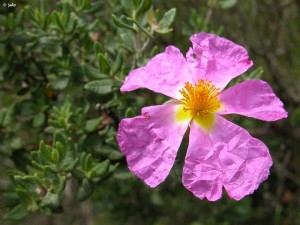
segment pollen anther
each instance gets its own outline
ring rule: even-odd
[[[183,104],[183,109],[185,112],[189,112],[192,116],[200,116],[210,114],[215,112],[221,109],[221,105],[220,101],[218,97],[220,93],[219,88],[216,87],[212,82],[208,80],[200,79],[197,84],[194,85],[190,84],[192,83],[186,82],[184,87],[183,89],[179,91],[182,95],[181,104]]]

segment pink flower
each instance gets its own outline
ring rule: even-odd
[[[190,127],[189,144],[185,160],[182,177],[183,185],[197,197],[201,199],[206,198],[212,202],[221,198],[223,186],[232,199],[239,200],[255,191],[263,181],[267,179],[272,162],[268,149],[264,143],[253,137],[245,130],[222,117],[227,114],[238,114],[266,121],[273,121],[287,117],[287,113],[284,109],[281,101],[277,98],[268,84],[261,80],[248,80],[222,91],[230,80],[248,70],[253,64],[244,48],[224,38],[202,32],[194,35],[190,39],[194,48],[190,48],[185,58],[176,47],[172,46],[167,47],[164,53],[159,54],[150,60],[146,66],[134,70],[127,76],[121,89],[122,92],[130,91],[140,88],[147,88],[153,91],[161,93],[174,99],[171,103],[143,108],[142,115],[132,118],[122,119],[117,135],[117,140],[121,150],[125,156],[130,170],[151,187],[155,187],[166,179],[174,163],[179,146],[188,127]]]

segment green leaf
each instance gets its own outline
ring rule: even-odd
[[[66,32],[68,34],[72,34],[75,30],[76,29],[78,24],[78,20],[73,18],[71,18],[70,22],[67,27]]]
[[[6,109],[1,109],[0,112],[0,127],[1,127],[5,118],[6,113]]]
[[[46,117],[44,113],[42,112],[40,112],[33,117],[33,121],[32,124],[33,122],[33,127],[38,127],[42,126],[45,122],[46,121]]]
[[[136,8],[138,7],[140,2],[142,1],[140,0],[131,0],[135,9]]]
[[[65,89],[68,85],[70,81],[70,78],[68,77],[61,77],[57,79],[57,80],[49,82],[48,85],[49,89],[55,90],[58,91]]]
[[[91,7],[91,1],[89,0],[77,0],[77,4],[78,8],[80,11],[88,9]]]
[[[75,0],[77,8],[81,11],[83,9],[84,5],[85,1],[84,3],[84,0]]]
[[[116,59],[114,63],[113,64],[112,69],[112,73],[115,74],[118,72],[119,72],[120,69],[123,63],[123,57],[121,52],[119,51]]]
[[[87,172],[91,170],[93,166],[93,159],[91,154],[88,154],[85,158],[85,159],[82,166],[83,166],[83,170],[87,171]]]
[[[71,14],[70,5],[68,3],[64,3],[63,6],[63,11],[61,15],[62,21],[64,28],[67,28],[68,25],[70,20]]]
[[[16,189],[17,195],[18,193],[19,198],[22,202],[26,204],[27,208],[27,210],[33,212],[38,210],[39,208],[38,204],[37,206],[37,201],[40,197],[36,192],[36,190],[38,187],[39,186],[35,187],[33,191],[30,188],[29,191],[25,189],[19,188]]]
[[[40,142],[39,151],[41,152],[41,156],[48,161],[52,162],[52,151],[51,147],[50,147],[46,145],[45,145],[44,141],[42,141]]]
[[[77,179],[80,180],[84,179],[85,177],[86,179],[86,173],[80,169],[76,169],[72,171],[72,176]]]
[[[112,16],[114,24],[118,27],[128,29],[133,31],[136,32],[136,30],[132,27],[133,26],[129,24],[118,18],[113,14]]]
[[[83,64],[82,67],[83,74],[84,74],[88,77],[92,79],[100,79],[107,78],[107,75],[99,73],[99,70],[96,69],[92,67],[85,64]]]
[[[0,125],[2,125],[4,127],[8,126],[14,119],[15,109],[15,103],[12,103],[10,106],[1,110],[1,115],[2,113],[1,118],[2,116],[1,120],[2,120]]]
[[[47,30],[49,25],[51,22],[51,18],[49,14],[45,14],[43,25],[42,24],[42,29],[46,31]]]
[[[94,171],[96,176],[100,177],[104,176],[108,173],[110,164],[110,161],[108,160],[106,160],[102,162],[97,164],[93,167],[92,171]]]
[[[54,173],[58,173],[59,172],[56,166],[52,165],[43,165],[43,171],[47,173],[47,172]]]
[[[42,206],[49,206],[54,208],[59,206],[61,201],[61,198],[59,194],[51,193],[52,192],[47,192],[47,193],[43,198],[40,204]]]
[[[92,132],[96,130],[102,120],[102,117],[98,117],[100,118],[91,119],[86,121],[85,130],[85,131],[90,132]]]
[[[259,79],[264,72],[263,68],[261,66],[259,67],[254,70],[247,76],[246,77],[247,80],[252,79]]]
[[[173,30],[168,27],[171,25],[175,18],[176,14],[176,8],[173,8],[171,9],[164,14],[163,18],[159,21],[158,25],[158,29],[155,30],[156,32],[161,33],[167,33]]]
[[[24,11],[21,9],[18,13],[15,20],[16,26],[20,26],[23,21],[24,15]]]
[[[29,213],[29,211],[27,209],[26,205],[21,203],[22,204],[20,204],[13,208],[10,212],[5,215],[4,214],[4,219],[9,220],[13,220],[15,221],[24,219]]]
[[[91,7],[89,9],[85,10],[86,15],[87,14],[91,14],[98,13],[101,9],[102,5],[103,7],[104,2],[100,2],[100,1],[98,2],[93,2],[91,3]]]
[[[101,79],[103,80],[98,80],[92,81],[84,85],[84,89],[95,93],[101,95],[103,95],[108,94],[112,92],[112,88],[114,84],[114,81],[111,79]]]
[[[56,150],[58,149],[52,149],[51,158],[53,162],[57,164],[60,160],[58,151]]]
[[[130,118],[135,116],[135,114],[131,107],[130,107],[126,109],[125,114],[125,118]]]
[[[105,141],[105,143],[111,146],[113,146],[117,147],[118,145],[115,138],[116,136],[117,135],[112,135],[114,136],[108,137]]]
[[[103,105],[105,109],[110,109],[118,106],[123,103],[119,100],[121,99],[111,99],[111,100],[107,102],[104,104]]]
[[[87,157],[87,153],[85,151],[83,152],[82,152],[80,156],[79,161],[81,167],[84,168],[86,157]]]
[[[292,110],[289,111],[289,121],[291,125],[292,126],[294,127],[298,127],[300,124],[300,106],[297,107],[293,109],[295,110],[290,111]]]
[[[100,178],[101,179],[97,181],[98,184],[104,181],[110,177],[116,169],[118,167],[119,163],[112,165],[109,166],[109,170],[108,173],[104,176]]]
[[[99,42],[95,42],[94,45],[94,50],[96,54],[103,52],[103,48],[100,44]]]
[[[7,20],[9,29],[12,30],[14,30],[15,26],[15,21],[14,14],[13,13],[9,13],[8,16]]]
[[[20,136],[14,135],[9,139],[9,145],[12,150],[20,149],[23,145],[22,142],[22,138]]]
[[[138,18],[150,8],[152,4],[152,0],[142,0],[136,12],[136,17]]]
[[[26,190],[26,185],[19,186],[19,183],[16,189],[16,193],[18,194],[20,200],[26,204],[27,205],[27,209],[28,209],[28,205],[29,205],[34,201],[34,197],[29,194],[31,193]],[[34,187],[35,190],[38,186],[35,186],[37,187]],[[16,182],[16,179],[15,180]]]
[[[129,0],[120,0],[120,3],[123,9],[127,14],[127,15],[131,15],[132,13],[132,11],[135,7],[133,3],[133,1]]]
[[[64,29],[63,25],[58,13],[55,11],[53,11],[51,17],[54,24],[63,31]]]
[[[3,15],[0,14],[0,24],[2,24],[2,26],[6,28],[7,26],[7,17]]]
[[[60,161],[65,157],[66,153],[65,147],[59,142],[57,141],[55,145],[58,153],[59,161]]]
[[[121,47],[125,49],[129,52],[133,54],[134,50],[134,35],[130,30],[126,29],[120,29],[120,36],[122,40],[123,44],[120,45]]]
[[[237,4],[237,0],[222,0],[218,2],[221,8],[226,9],[230,8],[236,5]]]
[[[64,148],[65,153],[64,154],[62,150],[60,150],[64,157],[61,160],[60,164],[60,168],[65,171],[68,172],[72,171],[76,166],[78,162],[78,160],[80,159],[76,158],[76,149],[73,143],[66,140],[65,139],[65,144],[63,144],[63,140],[60,140],[60,143],[62,143]],[[60,136],[62,137],[61,134]]]
[[[48,207],[42,207],[41,209],[40,207],[40,212],[45,215],[48,216],[52,215],[52,210]]]
[[[36,169],[37,170],[44,171],[45,169],[44,165],[42,165],[36,161],[32,161],[31,164],[32,162],[32,167]],[[33,153],[30,154],[35,155]],[[34,160],[36,160],[35,158]]]
[[[110,67],[106,59],[103,54],[99,53],[98,54],[98,59],[100,72],[105,74],[109,74],[110,68]]]
[[[124,157],[122,153],[107,145],[106,145],[104,146],[103,146],[99,149],[97,149],[97,153],[98,153],[102,156],[107,158],[111,160],[118,160]]]
[[[91,0],[84,0],[84,9],[89,9],[91,6]]]
[[[63,134],[60,132],[55,132],[53,139],[53,145],[56,145],[57,142],[60,142],[64,147],[67,143],[67,141]]]
[[[82,182],[77,195],[77,200],[81,201],[85,200],[89,197],[90,197],[93,192],[94,187],[92,183],[88,180],[86,179],[85,178]]]
[[[153,57],[159,53],[159,50],[157,45],[155,45],[152,49],[150,55],[152,57]]]
[[[79,161],[79,159],[77,158],[75,159],[71,157],[66,157],[62,163],[62,169],[67,172],[70,172],[74,170],[74,169],[77,165]]]

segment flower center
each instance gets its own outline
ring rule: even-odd
[[[204,117],[217,111],[221,109],[221,105],[220,101],[218,97],[220,93],[218,88],[209,80],[200,79],[197,84],[193,85],[186,81],[184,88],[179,91],[182,95],[181,103],[183,106],[183,112],[189,112],[192,117]]]

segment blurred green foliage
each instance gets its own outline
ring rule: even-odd
[[[300,142],[300,63],[299,13],[300,3],[296,0],[269,0],[265,1],[217,0],[200,1],[196,0],[164,1],[152,0],[76,0],[46,1],[15,0],[16,7],[0,6],[0,188],[1,224],[142,224],[156,225],[181,224],[197,225],[264,224],[300,225],[300,156],[298,149]],[[213,203],[197,199],[181,185],[181,171],[187,144],[185,139],[170,176],[157,189],[150,189],[128,171],[124,157],[119,151],[115,138],[119,121],[123,118],[138,115],[142,106],[164,103],[167,98],[143,89],[123,95],[119,90],[123,80],[130,70],[143,65],[153,56],[172,43],[186,53],[190,45],[189,36],[202,31],[214,32],[246,47],[255,65],[248,73],[234,80],[231,85],[246,79],[260,78],[269,82],[278,96],[282,99],[289,114],[289,119],[271,123],[267,123],[232,115],[231,120],[249,130],[252,135],[264,141],[270,149],[274,162],[269,179],[252,195],[238,202],[229,199],[225,193],[222,200]]]

